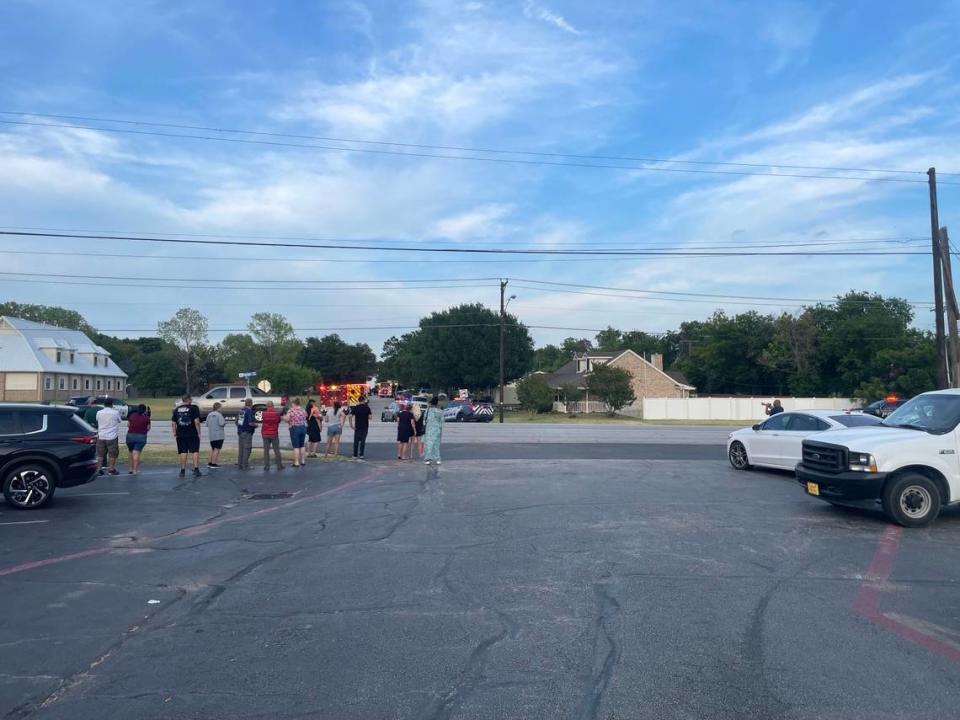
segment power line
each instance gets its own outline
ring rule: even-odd
[[[147,282],[166,282],[206,284],[215,283],[297,284],[316,284],[333,286],[354,283],[348,287],[331,287],[331,289],[366,289],[366,285],[373,284],[373,288],[390,285],[381,289],[419,289],[422,285],[410,285],[406,288],[396,286],[397,283],[463,283],[463,278],[443,278],[384,280],[361,280],[353,279],[347,280],[257,279],[243,278],[235,279],[178,277],[174,278],[154,277],[139,277],[135,279]],[[58,274],[46,272],[10,272],[0,270],[0,274],[18,277],[37,276],[48,278],[72,278],[102,280],[130,280],[130,276],[102,275],[87,275],[75,273],[65,274]],[[478,278],[470,277],[471,282],[495,281],[499,278]],[[357,286],[356,283],[363,283],[365,286]],[[447,287],[445,284],[438,287]]]
[[[338,238],[299,236],[189,233],[177,232],[152,232],[113,230],[11,226],[5,226],[4,230],[17,231],[32,231],[62,233],[93,233],[127,235],[152,235],[164,237],[178,237],[224,239],[244,239],[305,242],[383,244],[410,242],[458,242],[444,239],[425,238],[409,239],[357,238]],[[677,250],[751,248],[771,248],[803,246],[814,246],[894,244],[926,243],[930,240],[925,237],[902,236],[898,237],[883,236],[874,238],[838,238],[826,240],[808,240],[800,239],[788,242],[754,242],[733,244],[729,242],[718,245],[683,245],[679,248],[665,248],[643,245],[638,240],[604,241],[604,245],[620,245],[647,250]],[[579,249],[614,250],[618,248],[590,247],[586,241],[550,243],[550,249],[559,246],[572,246]],[[470,239],[471,246],[504,241]]]
[[[694,168],[675,168],[579,162],[563,162],[514,158],[471,156],[368,148],[356,148],[203,135],[118,128],[92,127],[83,125],[7,120],[0,119],[0,124],[117,133],[170,138],[189,139],[252,145],[309,149],[315,150],[395,156],[519,165],[631,170],[635,172],[656,172],[705,175],[750,176],[803,179],[813,179],[867,182],[886,182],[920,184],[926,185],[928,180],[897,177],[858,177],[850,176],[769,172],[765,173],[742,170],[713,170]],[[960,185],[960,182],[941,181],[942,185]]]
[[[466,248],[407,246],[377,247],[357,244],[331,243],[314,244],[283,242],[242,242],[231,240],[205,240],[181,238],[124,235],[32,232],[0,230],[1,236],[63,238],[93,240],[110,240],[195,245],[282,248],[296,248],[373,251],[382,252],[404,252],[462,254],[528,255],[625,256],[680,257],[733,257],[756,256],[925,256],[930,253],[917,251],[786,251],[760,252],[737,250],[726,252],[699,252],[644,250],[573,250],[482,248]]]
[[[268,291],[283,291],[284,287],[242,286],[211,286],[203,284],[152,284],[133,281],[129,282],[115,281],[89,281],[58,279],[57,280],[8,278],[4,281],[8,283],[44,284],[90,286],[102,288],[120,287],[166,289],[185,289],[197,292],[206,290],[221,293],[225,291],[243,290]],[[299,292],[337,292],[347,290],[354,292],[385,291],[404,291],[430,289],[490,289],[490,285],[461,284],[463,285],[428,285],[384,288],[374,287],[299,287],[295,289]]]
[[[900,174],[908,175],[925,173],[920,171],[875,168],[798,165],[771,162],[765,163],[750,163],[744,162],[672,159],[626,156],[551,152],[463,146],[458,146],[361,139],[240,129],[89,116],[2,110],[0,115],[27,117],[37,117],[85,122],[123,124],[144,127],[153,127],[255,136],[358,144],[433,150],[495,154],[523,155],[538,157],[569,158],[585,160],[601,160],[650,163],[755,168],[780,168],[792,170],[800,170]],[[938,173],[938,175],[956,176],[960,173]]]
[[[639,288],[614,287],[551,281],[546,281],[524,278],[513,278],[518,282],[531,283],[541,285],[616,291],[623,292],[648,293],[676,296],[686,296],[706,298],[723,298],[747,300],[767,300],[809,302],[824,302],[820,299],[785,297],[758,296],[740,295],[729,295],[713,293],[704,293],[658,290]],[[860,304],[873,304],[884,302],[879,300],[858,300],[853,302]],[[928,305],[933,303],[918,301],[909,303],[915,305]]]

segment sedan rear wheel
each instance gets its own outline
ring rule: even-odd
[[[728,458],[732,466],[738,470],[749,470],[751,467],[745,446],[741,442],[736,441],[731,444],[728,454]]]
[[[54,475],[46,465],[31,462],[14,467],[6,476],[3,483],[3,493],[6,501],[18,509],[35,509],[46,505],[53,497],[56,487],[56,481]]]

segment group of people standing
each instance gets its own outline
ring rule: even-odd
[[[428,466],[432,463],[441,464],[440,445],[444,420],[442,411],[438,405],[438,397],[432,397],[427,408],[423,410],[417,402],[403,405],[397,417],[397,450],[398,460],[413,459],[414,449]]]
[[[254,436],[258,428],[262,437],[264,470],[270,471],[272,456],[277,470],[284,470],[279,438],[281,422],[287,422],[293,453],[293,468],[303,468],[307,458],[317,458],[326,431],[326,443],[322,458],[339,455],[343,428],[348,424],[353,432],[353,458],[363,461],[372,413],[366,395],[356,405],[348,408],[335,401],[331,407],[324,408],[310,399],[304,408],[296,397],[283,414],[268,400],[258,422],[254,412],[252,399],[248,399],[237,421],[238,443],[238,465],[241,470],[249,470]],[[428,464],[441,464],[440,445],[443,426],[443,413],[436,398],[432,398],[425,410],[417,403],[405,404],[398,416],[397,443],[398,460],[413,460],[414,452]],[[199,409],[186,394],[172,411],[171,426],[176,442],[181,477],[185,476],[189,460],[194,477],[200,477],[201,419]],[[101,474],[119,475],[117,465],[121,416],[108,398],[101,409],[89,405],[83,418],[97,429],[97,458]],[[140,469],[140,457],[146,445],[151,426],[150,409],[143,405],[131,407],[127,420],[126,444],[129,454],[129,474],[136,475]],[[220,412],[221,403],[215,403],[205,420],[210,448],[208,468],[217,470],[225,438],[226,417]]]
[[[319,448],[323,440],[323,429],[326,425],[326,446],[322,456],[339,455],[343,427],[348,423],[354,432],[353,443],[353,458],[363,461],[371,414],[366,396],[362,397],[359,403],[351,409],[336,402],[329,408],[322,408],[311,399],[304,408],[299,398],[293,400],[290,408],[282,415],[270,400],[262,413],[259,425],[264,449],[264,469],[269,471],[271,465],[270,456],[272,451],[278,471],[283,469],[279,440],[279,427],[282,421],[287,422],[293,454],[293,468],[305,467],[306,458],[317,458]],[[241,470],[249,469],[253,437],[258,426],[252,407],[252,400],[248,399],[238,421],[239,457],[238,465]]]

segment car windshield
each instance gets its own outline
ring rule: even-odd
[[[847,427],[856,427],[876,425],[883,423],[880,419],[871,415],[853,414],[847,415],[839,415],[831,416],[830,419]]]
[[[942,434],[953,430],[960,421],[960,395],[935,393],[917,396],[904,404],[885,419],[881,424],[892,427],[900,427],[921,430],[936,434]]]

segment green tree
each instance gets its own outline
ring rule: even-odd
[[[319,338],[308,336],[299,355],[299,363],[312,369],[327,383],[363,382],[377,371],[377,359],[371,348],[365,343],[350,344],[341,339],[336,333]]]
[[[576,353],[583,353],[593,350],[593,344],[589,339],[568,337],[561,343],[561,349],[568,361]]]
[[[572,358],[566,355],[558,346],[551,344],[535,349],[532,366],[536,370],[547,372],[552,372],[558,369]]]
[[[523,408],[532,413],[548,412],[552,410],[555,393],[554,389],[550,387],[543,375],[539,374],[531,374],[517,381],[516,386],[517,396],[520,404]]]
[[[138,361],[135,369],[130,375],[129,381],[136,389],[138,394],[154,397],[175,395],[182,391],[181,380],[178,369],[178,359],[172,349],[161,349],[161,350],[143,355]]]
[[[418,370],[422,365],[419,359],[419,343],[420,337],[417,332],[411,332],[399,337],[392,337],[385,341],[382,350],[378,371],[381,378],[395,380],[404,386],[416,386],[429,384],[429,380],[417,374]]]
[[[571,413],[571,405],[581,401],[584,396],[584,391],[575,384],[569,383],[561,386],[560,391],[565,406],[565,410],[568,414]]]
[[[267,363],[286,363],[293,362],[302,346],[296,337],[292,326],[283,315],[277,313],[259,312],[253,315],[247,327],[256,342],[262,349],[263,361]]]
[[[259,371],[264,362],[264,353],[262,348],[251,335],[243,333],[225,335],[219,346],[219,359],[225,375],[232,380],[236,379],[240,372]]]
[[[449,389],[457,387],[487,389],[497,384],[499,373],[499,314],[479,304],[466,304],[435,313],[421,320],[415,339],[410,339],[405,349],[409,352],[414,374],[428,379],[432,387]],[[533,357],[533,343],[528,331],[513,315],[507,315],[505,322],[505,376],[507,381],[520,377],[529,371]]]
[[[273,388],[273,392],[295,395],[309,391],[315,380],[315,374],[312,370],[293,363],[273,363],[264,365],[258,377],[268,380]]]
[[[0,316],[7,316],[69,329],[78,330],[91,336],[97,332],[83,317],[79,312],[60,307],[7,301],[0,304]]]
[[[208,343],[208,320],[198,311],[191,308],[180,308],[170,320],[158,322],[158,333],[163,340],[173,347],[184,370],[184,389],[188,394],[191,390],[191,377],[190,372],[191,362],[199,350]]]
[[[775,320],[773,338],[762,355],[762,362],[784,374],[789,391],[795,395],[816,395],[821,385],[818,369],[817,355],[818,328],[814,316],[807,310],[797,316],[785,313]]]
[[[623,340],[623,333],[619,330],[609,326],[604,330],[601,331],[595,336],[597,349],[603,351],[614,351],[622,348]]]
[[[624,369],[603,365],[592,371],[587,377],[587,386],[589,391],[594,397],[607,405],[611,415],[615,413],[636,400],[635,394],[632,387],[632,379],[629,373]]]

